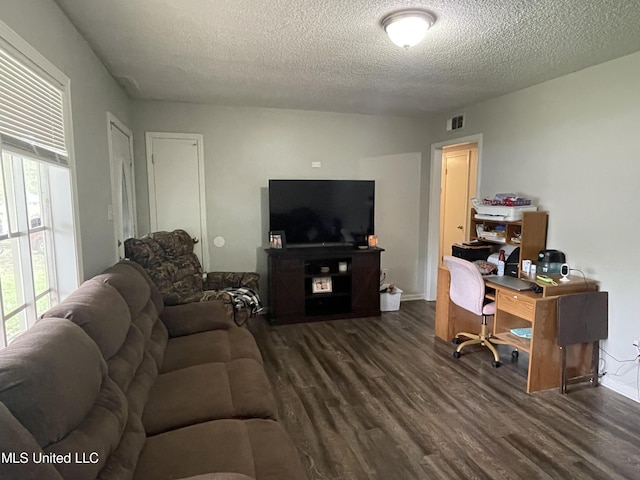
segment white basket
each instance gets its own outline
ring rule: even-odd
[[[403,291],[396,286],[393,293],[386,292],[384,293],[380,293],[380,311],[395,311],[399,310],[400,306],[401,295]],[[383,284],[381,289],[387,288],[389,284]]]

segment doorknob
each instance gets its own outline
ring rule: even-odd
[[[458,229],[463,230],[464,227],[462,225],[458,225],[457,228]]]

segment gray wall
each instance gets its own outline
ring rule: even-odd
[[[76,204],[79,208],[81,243],[81,254],[85,278],[89,278],[113,263],[115,256],[113,224],[107,220],[107,208],[111,201],[110,178],[107,138],[107,121],[106,112],[110,111],[126,124],[130,123],[130,105],[129,100],[88,45],[59,8],[52,0],[0,0],[0,19],[53,64],[70,78],[77,187],[78,196]]]
[[[426,212],[422,192],[428,183],[428,154],[430,142],[426,123],[415,119],[257,108],[245,108],[173,103],[136,101],[133,105],[136,170],[136,184],[139,228],[141,233],[149,230],[149,212],[145,144],[145,132],[203,133],[204,147],[209,245],[211,262],[210,270],[256,271],[266,275],[266,257],[262,249],[266,244],[268,225],[267,185],[271,178],[375,179],[377,183],[376,201],[377,207],[376,230],[382,247],[389,250],[382,255],[384,268],[388,269],[388,278],[398,284],[408,294],[422,296],[424,289],[424,252],[426,245]],[[226,242],[223,248],[214,247],[212,240],[217,236],[225,237]],[[311,168],[311,161],[322,161],[322,168]]]
[[[634,243],[640,238],[640,203],[638,199],[640,183],[640,158],[637,139],[640,132],[640,52],[465,109],[467,123],[463,131],[452,134],[444,131],[446,115],[434,121],[431,129],[437,142],[473,134],[483,134],[483,146],[481,154],[480,194],[486,196],[501,192],[515,192],[535,199],[540,207],[549,212],[548,247],[565,251],[570,267],[582,269],[588,277],[601,281],[601,289],[610,292],[609,339],[603,345],[605,352],[619,359],[634,359],[639,352],[631,344],[640,337],[640,277],[635,270],[640,257]],[[620,374],[604,376],[604,383],[637,400],[637,363],[620,364],[607,354],[603,354],[607,372]]]

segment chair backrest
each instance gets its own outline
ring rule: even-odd
[[[485,284],[481,274],[475,264],[463,259],[451,256],[445,256],[443,259],[450,273],[450,290],[449,295],[452,302],[460,307],[465,309],[477,315],[482,315],[485,293]]]
[[[125,253],[126,257],[142,266],[148,273],[162,295],[165,305],[172,305],[191,302],[200,300],[204,290],[202,266],[194,252],[194,240],[186,231],[178,229],[171,232],[164,231],[154,232],[140,239],[132,238],[125,240]]]

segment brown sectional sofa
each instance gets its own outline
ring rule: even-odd
[[[124,479],[147,480],[179,479],[200,480],[304,480],[305,476],[295,446],[276,419],[276,408],[257,345],[248,330],[236,326],[223,302],[213,301],[167,307],[145,271],[133,262],[123,261],[83,284],[65,300],[44,314],[43,318],[0,353],[0,479]]]

